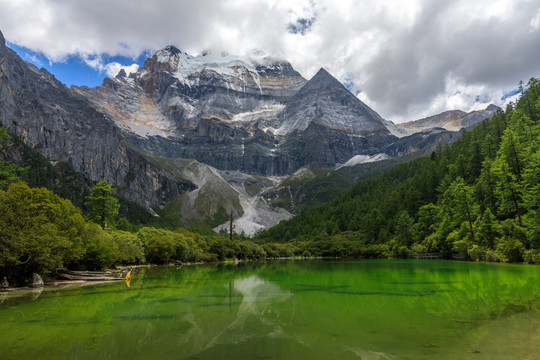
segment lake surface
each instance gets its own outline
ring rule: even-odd
[[[382,260],[358,261],[303,260],[177,267],[156,267],[139,269],[133,273],[129,288],[125,281],[67,289],[49,288],[14,299],[0,293],[0,359],[341,359],[540,359],[540,266],[428,261]]]

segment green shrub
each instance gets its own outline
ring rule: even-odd
[[[465,240],[458,240],[453,242],[453,248],[454,252],[456,252],[460,258],[468,259],[469,257],[468,250],[471,245],[468,241],[464,239]]]
[[[145,249],[145,256],[148,262],[155,264],[164,264],[172,262],[175,258],[177,254],[177,243],[172,235],[172,232],[168,230],[145,227],[140,230],[146,240]]]
[[[471,260],[480,261],[484,260],[486,256],[486,250],[482,247],[480,246],[475,244],[470,247],[467,251],[468,256]]]
[[[540,250],[536,249],[528,249],[530,250],[526,250],[523,255],[523,261],[530,264],[535,264],[540,263]]]
[[[405,246],[400,246],[396,248],[398,249],[396,250],[394,250],[394,254],[396,257],[403,258],[408,258],[410,254],[410,250]]]
[[[83,233],[83,237],[86,251],[81,262],[87,270],[100,270],[115,263],[118,259],[118,246],[114,241],[111,235],[102,229],[99,225],[92,223],[88,223]]]
[[[504,257],[506,261],[513,262],[519,262],[523,261],[523,257],[524,247],[522,243],[518,240],[514,238],[509,237],[505,237],[500,240],[497,246],[497,250],[501,252]]]
[[[137,235],[127,232],[117,230],[112,233],[112,237],[114,241],[118,247],[118,262],[122,264],[137,264],[144,263],[145,259],[144,254],[143,242]]]
[[[491,262],[498,262],[505,261],[504,257],[500,256],[502,255],[496,251],[492,250],[487,250],[486,253],[486,261]]]
[[[80,260],[85,250],[81,235],[85,227],[81,212],[68,201],[61,198],[45,188],[32,189],[23,183],[15,183],[10,186],[7,191],[0,191],[0,270],[13,280],[20,277],[22,278],[33,272],[41,273],[63,268],[74,262]]]

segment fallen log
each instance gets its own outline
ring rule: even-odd
[[[125,280],[122,278],[114,277],[102,275],[96,273],[90,274],[73,274],[73,272],[63,272],[58,274],[59,276],[60,277],[69,280],[73,280],[96,281],[112,281]]]

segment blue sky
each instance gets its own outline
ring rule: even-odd
[[[80,56],[75,54],[67,56],[61,61],[53,62],[44,55],[14,44],[7,41],[7,45],[16,52],[23,59],[35,65],[39,68],[44,68],[56,77],[61,82],[69,86],[73,85],[94,87],[102,84],[104,77],[113,76],[112,74],[107,75],[107,70],[103,67],[107,64],[116,63],[127,66],[132,66],[134,63],[141,67],[149,54],[144,53],[135,59],[122,56],[109,56],[105,54],[99,56],[99,61],[95,62],[101,64],[101,69],[97,66],[92,67]],[[95,56],[88,60],[97,60]]]

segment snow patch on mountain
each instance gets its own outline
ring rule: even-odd
[[[389,159],[389,155],[382,153],[378,153],[380,154],[372,155],[357,155],[348,160],[347,162],[342,165],[339,166],[335,169],[337,170],[343,167],[349,167],[354,166],[365,163],[380,161],[384,160]]]
[[[394,122],[387,120],[383,120],[383,122],[386,127],[390,132],[393,135],[399,138],[411,135],[414,132],[407,129],[398,127]]]
[[[239,201],[243,211],[243,215],[239,217],[233,213],[234,221],[234,231],[239,234],[244,233],[245,235],[252,236],[264,229],[269,228],[279,223],[280,221],[289,219],[294,215],[284,209],[271,207],[267,204],[262,194],[269,189],[277,185],[283,178],[271,177],[267,178],[257,177],[236,171],[219,171],[220,176],[232,186],[238,194]],[[260,189],[257,194],[249,194],[245,186],[251,183],[261,185]],[[228,221],[214,228],[214,231],[219,232],[222,230],[229,231],[230,222]]]
[[[293,215],[284,209],[278,208],[272,208],[259,196],[252,197],[240,195],[240,203],[243,209],[244,213],[241,217],[234,219],[234,231],[237,233],[243,233],[248,236],[253,236],[263,229],[271,227],[283,220],[290,219]],[[230,225],[228,221],[212,229],[217,232],[223,230],[228,231]]]
[[[277,119],[285,107],[285,105],[281,104],[269,104],[265,105],[261,108],[251,112],[247,112],[236,114],[230,121],[237,122],[252,122],[258,120],[268,120]]]
[[[186,53],[182,52],[175,48],[171,51],[172,46],[158,51],[154,55],[157,62],[168,64],[173,70],[173,75],[183,83],[190,86],[197,85],[193,82],[198,80],[198,77],[194,78],[190,75],[198,74],[205,70],[209,70],[226,77],[241,77],[252,76],[254,82],[260,86],[260,76],[257,67],[261,65],[266,66],[279,65],[277,59],[269,57],[261,57],[241,56],[231,55],[225,52],[218,54],[207,52],[197,56],[193,56]]]

